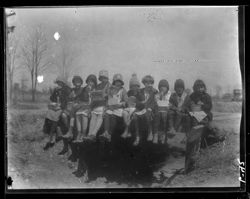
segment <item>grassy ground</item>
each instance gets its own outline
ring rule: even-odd
[[[14,180],[13,184],[13,188],[71,188],[98,187],[128,187],[128,184],[120,184],[117,182],[107,182],[105,176],[101,176],[94,181],[87,183],[83,182],[81,178],[76,178],[72,173],[76,168],[77,164],[66,161],[69,153],[63,156],[56,155],[62,148],[62,142],[57,143],[55,147],[45,153],[42,148],[46,142],[46,137],[42,132],[43,123],[46,110],[46,103],[33,104],[27,103],[22,103],[15,107],[8,109],[8,129],[7,133],[8,147],[8,174]],[[219,133],[227,135],[224,142],[215,144],[201,151],[195,170],[187,175],[177,175],[167,187],[213,186],[239,186],[238,175],[238,170],[237,159],[239,156],[239,129],[240,113],[234,113],[241,111],[240,105],[232,103],[223,105],[214,105],[215,117],[216,122],[212,123]],[[237,117],[228,117],[232,115]],[[161,186],[166,187],[163,183]],[[222,111],[225,113],[217,113]],[[216,117],[221,119],[216,120]]]

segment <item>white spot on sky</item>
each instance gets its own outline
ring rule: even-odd
[[[54,36],[55,40],[59,40],[60,36],[61,35],[57,32],[55,32]]]
[[[44,76],[42,75],[38,76],[37,75],[37,79],[38,83],[42,83],[44,80]]]

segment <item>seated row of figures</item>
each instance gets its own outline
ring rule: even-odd
[[[145,119],[148,130],[147,140],[156,144],[166,142],[168,133],[172,134],[184,127],[185,132],[189,131],[192,127],[201,124],[208,124],[212,119],[212,102],[211,98],[206,92],[206,86],[202,80],[195,80],[193,87],[193,91],[190,95],[185,92],[184,80],[176,79],[174,86],[175,92],[171,93],[167,79],[160,80],[158,86],[158,91],[153,87],[154,83],[154,78],[150,75],[143,77],[141,82],[145,86],[141,89],[141,84],[136,75],[137,74],[133,74],[129,82],[129,92],[124,87],[124,82],[121,74],[114,74],[112,83],[110,85],[108,71],[103,70],[99,72],[99,84],[97,84],[97,77],[92,74],[87,77],[86,82],[86,86],[82,88],[83,82],[81,76],[74,76],[72,80],[74,87],[70,88],[64,78],[58,77],[55,81],[57,87],[53,92],[50,98],[51,102],[48,107],[48,111],[46,117],[52,124],[50,130],[50,140],[45,147],[46,150],[55,144],[55,137],[54,133],[60,117],[67,127],[69,125],[68,132],[62,136],[66,139],[74,139],[73,142],[83,142],[87,140],[95,141],[97,133],[104,121],[104,132],[99,136],[109,142],[113,133],[117,123],[117,119],[122,118],[125,125],[125,130],[121,137],[126,138],[131,137],[130,127],[132,123],[135,128],[135,138],[132,145],[137,146],[140,142],[140,126],[139,119],[143,117]],[[78,135],[73,137],[73,130],[75,127]]]

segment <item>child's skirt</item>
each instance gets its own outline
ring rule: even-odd
[[[93,114],[99,115],[103,115],[104,113],[104,111],[105,107],[103,106],[98,106],[100,107],[95,107],[92,111]]]
[[[111,115],[115,115],[119,117],[122,117],[123,111],[123,109],[121,108],[113,110],[111,110],[107,109],[109,110],[106,110],[106,113]]]
[[[85,105],[84,105],[76,111],[76,115],[82,115],[88,117],[90,113],[90,109],[89,106]]]
[[[123,110],[123,111],[129,113],[127,114],[131,115],[135,112],[136,108],[134,107],[128,107]]]

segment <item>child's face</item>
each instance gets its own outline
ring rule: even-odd
[[[144,85],[146,88],[151,87],[153,85],[151,83],[147,82],[145,82]]]
[[[199,86],[198,91],[200,93],[204,93],[205,91],[205,87],[203,86]]]
[[[134,91],[139,90],[139,86],[137,85],[131,85],[130,89]]]
[[[77,88],[81,87],[82,84],[81,81],[76,80],[74,84],[76,88],[77,86]]]
[[[93,81],[88,81],[87,85],[88,83],[88,87],[93,88],[95,84]]]
[[[100,81],[103,83],[104,83],[108,82],[108,78],[104,77],[100,77]]]
[[[165,87],[160,87],[160,92],[164,93],[168,92],[168,88],[164,86]]]
[[[122,82],[120,81],[116,81],[115,80],[114,85],[119,88],[122,87]]]
[[[178,96],[181,96],[183,94],[184,90],[183,88],[179,87],[180,88],[176,88],[176,92]]]

